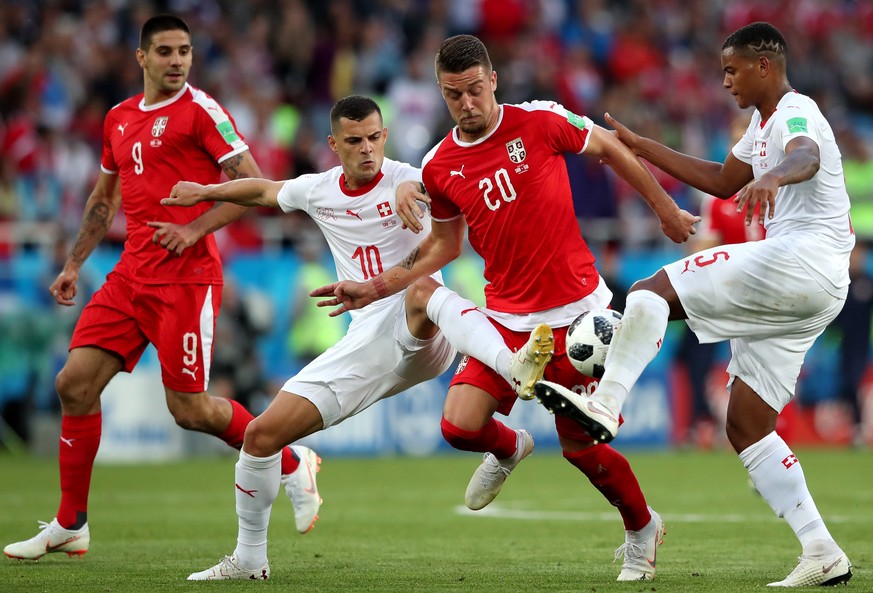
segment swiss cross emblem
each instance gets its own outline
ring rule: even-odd
[[[390,203],[386,201],[377,205],[377,209],[380,215],[380,217],[384,218],[392,215],[393,213]]]
[[[508,152],[509,157],[512,162],[517,164],[522,162],[526,156],[526,152],[521,138],[520,137],[506,143],[506,147]]]
[[[798,463],[798,460],[794,454],[791,454],[782,460],[782,464],[787,468],[791,468],[794,464]]]
[[[166,128],[168,120],[168,116],[163,116],[157,118],[154,123],[152,129],[152,133],[153,137],[157,137],[161,136],[164,132]]]

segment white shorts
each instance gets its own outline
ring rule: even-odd
[[[302,369],[283,386],[283,390],[306,398],[317,407],[322,416],[324,428],[334,425],[364,410],[381,399],[389,397],[442,374],[454,361],[456,352],[441,332],[429,340],[419,340],[410,334],[406,320],[404,292],[396,299],[355,318],[342,339]]]
[[[764,401],[778,412],[794,397],[796,383],[805,355],[815,340],[842,309],[844,300],[829,295],[797,261],[780,238],[722,246],[705,250],[663,267],[688,315],[687,323],[702,344],[730,339],[732,356],[727,370],[730,375],[729,386],[737,376],[750,386]]]

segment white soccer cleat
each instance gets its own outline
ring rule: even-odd
[[[657,547],[663,542],[663,538],[666,533],[666,529],[660,517],[650,506],[649,509],[653,520],[645,528],[639,531],[626,531],[626,542],[615,551],[615,561],[624,556],[622,569],[616,581],[650,581],[655,579]]]
[[[296,527],[299,533],[306,533],[312,529],[318,517],[319,508],[323,501],[318,492],[316,481],[316,475],[320,468],[321,458],[310,448],[303,446],[292,446],[291,448],[300,460],[300,465],[292,474],[281,475],[281,482],[292,504],[294,511]]]
[[[465,495],[465,505],[472,510],[479,510],[485,507],[497,496],[508,476],[519,463],[532,452],[534,445],[533,439],[528,431],[520,429],[515,431],[517,436],[517,450],[513,456],[504,460],[499,460],[491,453],[486,453],[481,464],[474,473],[468,485]]]
[[[186,580],[193,581],[232,580],[265,580],[269,579],[270,573],[269,562],[256,569],[249,569],[243,568],[237,565],[237,560],[235,556],[225,556],[218,564],[206,570],[190,574]]]
[[[539,381],[535,386],[536,396],[544,407],[552,413],[569,417],[578,423],[591,436],[595,443],[609,443],[617,434],[619,423],[619,414],[596,398],[579,394],[561,385],[547,381]]]
[[[520,399],[527,400],[533,399],[534,385],[543,378],[544,371],[554,352],[554,338],[552,330],[547,324],[539,324],[531,333],[528,340],[524,346],[512,355],[509,366],[511,384]]]
[[[55,517],[50,523],[39,521],[41,531],[35,536],[27,540],[10,544],[4,548],[4,553],[8,558],[23,560],[38,560],[46,554],[61,552],[66,553],[69,557],[82,556],[88,551],[90,542],[90,535],[87,523],[81,528],[77,530],[70,530],[62,528]]]
[[[795,587],[818,586],[832,586],[845,583],[852,577],[851,564],[844,552],[833,542],[822,540],[817,540],[810,543],[805,549],[805,553],[799,557],[799,563],[795,568],[784,580],[768,584],[769,587]]]

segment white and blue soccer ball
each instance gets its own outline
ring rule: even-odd
[[[597,379],[602,377],[605,369],[604,364],[615,329],[623,316],[619,311],[603,308],[598,308],[583,313],[572,322],[568,329],[566,339],[566,348],[569,359],[574,367],[582,374]]]

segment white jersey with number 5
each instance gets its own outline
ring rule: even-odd
[[[424,230],[417,234],[402,228],[402,223],[395,211],[395,189],[403,181],[421,181],[421,171],[410,165],[385,158],[379,174],[365,187],[355,190],[346,188],[342,168],[338,166],[323,173],[305,175],[286,181],[278,196],[279,205],[285,212],[304,210],[320,227],[327,241],[334,260],[339,280],[365,282],[389,268],[398,264],[412,252],[430,232],[430,219],[428,215],[422,222]],[[367,306],[360,311],[351,311],[353,317],[375,306],[387,306],[387,302],[401,297],[400,293]],[[438,271],[433,277],[442,283],[441,275]]]
[[[840,153],[831,128],[814,101],[807,96],[790,91],[781,98],[775,112],[767,121],[763,121],[760,112],[755,111],[745,134],[732,150],[735,157],[753,167],[754,178],[758,179],[786,158],[785,147],[792,139],[802,136],[809,137],[818,145],[820,154],[820,170],[808,181],[782,186],[777,193],[774,219],[764,221],[768,240],[791,235],[793,240],[786,242],[799,263],[826,291],[839,298],[845,298],[849,282],[848,269],[849,254],[856,243],[849,216],[850,201],[845,186]]]

